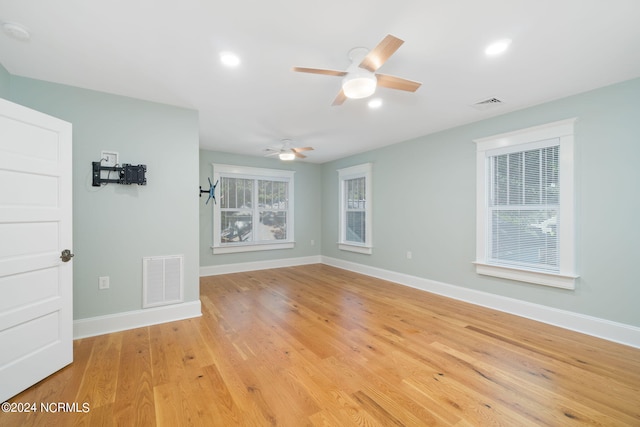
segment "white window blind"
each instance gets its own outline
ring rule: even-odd
[[[474,140],[477,145],[477,192],[476,259],[474,263],[478,274],[574,290],[577,277],[575,260],[574,139],[574,118],[560,121]]]
[[[372,254],[372,164],[367,163],[338,170],[339,182],[339,238],[338,249],[366,254]]]
[[[366,240],[366,181],[364,177],[345,180],[344,185],[345,185],[346,223],[346,230],[345,241],[350,242],[363,244]]]
[[[489,187],[490,195],[488,199],[489,243],[489,262],[507,264],[553,272],[559,272],[559,242],[557,234],[560,190],[559,179],[559,145],[553,145],[548,147],[494,156],[489,157]]]

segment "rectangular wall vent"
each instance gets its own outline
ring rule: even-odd
[[[175,255],[177,256],[147,257],[143,257],[143,308],[146,308],[183,302],[183,255]]]

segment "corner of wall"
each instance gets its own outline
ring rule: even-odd
[[[0,97],[6,99],[10,99],[10,85],[11,75],[0,62]]]

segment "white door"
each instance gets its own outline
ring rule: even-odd
[[[61,251],[72,248],[72,217],[71,148],[72,132],[71,124],[0,98],[0,402],[4,401],[72,362],[73,355],[72,292],[72,263],[61,260]]]

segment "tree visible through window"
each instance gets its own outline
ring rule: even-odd
[[[372,225],[371,208],[372,204],[371,199],[371,164],[368,163],[338,170],[339,178],[340,215],[339,232],[339,249],[368,254],[372,254],[372,242],[371,235]]]
[[[276,181],[258,180],[258,193],[259,215],[260,225],[258,231],[258,241],[281,240],[287,240],[287,234],[288,191],[288,183],[281,181]]]
[[[293,238],[292,214],[293,208],[292,192],[293,184],[293,172],[222,165],[214,165],[214,179],[220,182],[219,204],[214,209],[214,253],[233,252],[248,250],[259,250],[281,248],[281,244],[286,243],[292,248]]]
[[[242,242],[252,239],[253,223],[253,180],[237,178],[223,177],[220,180],[220,196],[221,236],[222,243],[235,242]]]
[[[346,231],[345,240],[349,242],[364,244],[366,240],[366,181],[364,177],[345,180],[346,216]]]

